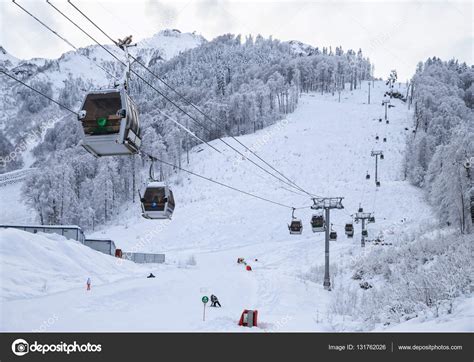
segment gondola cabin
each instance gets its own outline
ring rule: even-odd
[[[82,145],[87,151],[97,157],[103,156],[124,155],[136,154],[140,148],[141,142],[140,130],[137,110],[135,104],[124,89],[110,89],[104,90],[91,91],[87,95],[78,116],[83,128],[84,134]]]
[[[311,219],[311,224],[313,233],[314,232],[321,232],[325,231],[325,226],[324,217],[321,215],[313,215]]]
[[[337,232],[335,231],[331,231],[329,235],[329,240],[332,241],[336,241],[337,239]]]
[[[148,183],[145,192],[141,198],[142,210],[142,217],[149,219],[171,219],[175,206],[175,202],[172,190],[163,182],[157,182],[153,181]]]
[[[348,236],[346,237],[352,238],[354,234],[354,231],[353,224],[349,223],[345,225],[345,234]]]
[[[303,226],[301,220],[297,219],[293,219],[288,227],[290,234],[302,234]]]

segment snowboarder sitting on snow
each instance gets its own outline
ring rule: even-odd
[[[218,299],[215,295],[211,295],[210,300],[211,298],[211,307],[217,307],[217,306],[221,307],[221,305],[218,300]]]
[[[155,278],[155,277],[151,272],[149,276],[146,277],[149,278]]]

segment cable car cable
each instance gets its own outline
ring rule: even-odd
[[[76,115],[78,115],[78,113],[65,106],[53,99],[47,95],[30,86],[22,81],[4,71],[5,70],[0,70],[0,72],[4,74],[14,80],[30,89],[48,99],[52,102],[72,113]]]
[[[204,143],[217,152],[221,154],[221,151],[216,148],[208,143],[208,142],[202,139],[189,129],[184,126],[177,121],[175,119],[168,115],[164,112],[159,109],[156,110],[165,117],[170,120],[174,123],[180,128],[189,134],[203,143]]]
[[[185,169],[181,167],[165,161],[144,152],[140,152],[154,160],[162,163],[172,167],[188,173],[192,175],[208,181],[241,193],[273,204],[290,209],[294,209],[293,207],[288,205],[277,202],[251,193],[234,187],[212,179],[201,175],[189,170]]]
[[[130,71],[146,84],[187,116],[196,123],[209,132],[212,131],[192,116],[176,103],[167,96],[161,92],[155,87],[134,70],[130,68]],[[46,0],[47,3],[82,32],[113,57],[122,64],[126,65],[123,61],[119,59],[116,55],[109,51],[105,46],[98,42],[95,38],[90,35],[66,15],[51,3],[50,0]],[[219,140],[256,166],[265,172],[282,182],[290,186],[299,190],[300,188],[280,178],[258,164],[254,161],[247,157],[241,152],[221,138]],[[316,196],[306,192],[308,191],[300,190],[302,191],[311,196]]]
[[[197,111],[207,119],[222,130],[222,126],[211,118],[204,112],[198,107],[190,101],[183,95],[171,86],[163,79],[153,72],[145,65],[139,61],[135,56],[129,55],[135,62],[141,66],[162,83],[168,88],[182,99],[185,103],[189,105]],[[289,182],[291,183],[294,188],[296,188],[310,196],[317,196],[308,192],[299,186],[293,181],[287,177],[258,155],[234,136],[230,136],[231,138],[242,146],[248,151],[273,170],[279,174]],[[68,0],[68,3],[94,26],[111,41],[115,44],[118,43],[112,38],[93,21],[86,15],[76,6],[72,2],[71,0]],[[48,4],[50,2],[47,0]],[[251,160],[247,158],[249,161]]]
[[[234,187],[212,179],[198,174],[189,170],[183,168],[170,163],[153,156],[142,151],[141,153],[147,156],[151,159],[188,173],[195,176],[217,184],[221,186],[225,187],[252,197],[280,206],[291,209],[295,210],[305,208],[305,207],[294,208],[294,207],[277,202],[263,197],[247,192]],[[78,115],[78,113],[65,106],[51,98],[45,94],[37,90],[13,76],[9,74],[2,70],[0,72],[6,75],[19,83],[20,83],[39,94],[53,102],[59,106],[76,115]],[[151,174],[151,168],[150,170],[150,176]]]
[[[12,0],[12,2],[30,16],[35,20],[42,25],[67,44],[75,50],[78,51],[79,49],[69,41],[43,22],[30,12],[20,5],[14,0]],[[78,53],[81,55],[85,57],[105,72],[111,77],[115,79],[117,79],[117,77],[111,73],[92,59],[87,56],[87,55]]]
[[[69,45],[77,51],[79,49],[76,47],[65,38],[60,35],[55,31],[48,26],[27,10],[12,0],[13,2],[25,12],[32,17],[42,25],[52,32]],[[192,132],[175,120],[168,116],[160,110],[157,110],[161,113],[166,117],[178,125],[182,129],[189,133],[194,137],[206,144],[217,152],[221,153],[219,150],[212,146],[207,142],[203,140],[197,136]],[[117,77],[113,75],[90,58],[86,56],[89,60],[98,66],[98,67],[117,80]],[[103,47],[110,54],[116,59],[118,60],[124,65],[126,64],[121,61],[113,54],[108,50]],[[54,7],[54,6],[47,1],[50,5]]]

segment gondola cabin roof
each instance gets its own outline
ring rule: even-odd
[[[146,184],[147,188],[156,188],[165,187],[167,186],[165,182],[153,181],[149,182]]]
[[[87,92],[86,95],[93,94],[101,94],[116,93],[120,93],[121,91],[121,89],[119,88],[108,88],[106,89],[94,89]]]

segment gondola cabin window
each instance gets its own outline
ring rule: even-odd
[[[87,95],[83,108],[86,112],[83,122],[84,133],[89,135],[112,134],[119,133],[122,116],[118,113],[122,109],[120,92],[115,92],[92,94]]]
[[[164,211],[165,206],[167,199],[166,201],[165,188],[147,188],[147,189],[144,195],[144,200],[143,204],[146,211]]]

